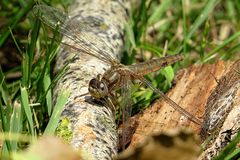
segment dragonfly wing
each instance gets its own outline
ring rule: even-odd
[[[76,19],[72,20],[67,14],[47,5],[35,5],[33,8],[33,12],[42,22],[46,24],[52,28],[57,30],[62,34],[75,43],[67,45],[69,46],[76,50],[84,52],[97,58],[105,62],[106,63],[110,64],[114,62],[119,62],[117,58],[111,54],[109,54],[111,50],[111,48],[108,44],[107,42],[100,38],[95,38],[97,37],[92,35],[96,33],[94,33],[89,32],[92,30],[91,24],[95,23],[94,19],[91,21],[81,21]]]
[[[177,104],[172,100],[168,97],[162,92],[152,85],[152,83],[148,81],[148,80],[143,77],[139,78],[139,80],[141,80],[143,84],[149,87],[150,88],[162,98],[163,98],[165,102],[166,102],[172,107],[180,113],[187,117],[189,119],[193,122],[199,125],[203,124],[202,123],[201,121],[187,111]]]
[[[124,150],[125,145],[129,142],[127,138],[126,129],[128,128],[128,124],[127,122],[131,116],[132,107],[131,94],[131,88],[132,84],[131,82],[130,75],[125,75],[121,77],[121,90],[120,88],[121,96],[121,102],[120,106],[122,111],[122,120],[123,124],[122,133],[122,139],[120,143],[122,144]]]

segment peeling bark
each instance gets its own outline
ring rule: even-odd
[[[181,106],[198,118],[202,120],[203,122],[201,126],[196,125],[174,110],[163,101],[157,101],[149,108],[142,113],[132,118],[132,123],[134,128],[132,128],[135,132],[132,138],[130,148],[136,146],[137,143],[142,142],[144,138],[148,135],[165,131],[171,128],[186,127],[190,127],[198,134],[202,135],[202,141],[206,138],[211,136],[212,138],[206,149],[198,159],[210,159],[217,155],[231,140],[239,129],[240,127],[240,102],[239,98],[240,88],[240,76],[237,72],[240,67],[240,59],[234,63],[232,62],[225,62],[219,61],[215,64],[196,65],[180,71],[176,76],[176,85],[168,94],[168,96]],[[231,131],[232,135],[231,135],[226,131]]]
[[[218,84],[213,91],[208,99],[208,104],[207,102],[204,120],[201,130],[201,135],[203,139],[208,138],[209,143],[206,146],[205,150],[199,158],[200,159],[211,159],[219,154],[219,153],[236,135],[240,128],[240,74],[236,72],[239,71],[240,65],[240,60],[238,60],[228,68],[225,70],[225,74],[218,80]]]

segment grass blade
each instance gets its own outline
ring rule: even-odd
[[[240,131],[239,131],[235,138],[231,141],[231,143],[226,146],[228,147],[225,147],[223,151],[216,157],[215,156],[214,160],[227,160],[226,158],[231,155],[232,156],[231,154],[237,145],[240,141]],[[236,150],[236,154],[239,154],[239,149],[237,152]]]
[[[18,104],[16,103],[13,108],[13,112],[11,116],[10,125],[10,129],[9,133],[21,133],[22,125],[21,107],[20,104]],[[16,134],[16,139],[11,141],[11,145],[12,151],[17,151],[18,147],[17,145],[19,140],[18,137],[19,139],[19,134]]]
[[[43,77],[44,90],[46,94],[46,102],[48,114],[50,116],[52,112],[52,95],[51,90],[48,89],[51,84],[51,79],[49,74],[45,74],[44,79]]]
[[[28,122],[30,130],[30,132],[33,136],[34,134],[34,127],[33,120],[32,116],[33,114],[31,110],[28,97],[28,93],[26,89],[26,87],[22,87],[20,88],[21,96],[21,105],[23,108],[27,117]]]
[[[20,10],[16,16],[10,21],[8,27],[9,25],[12,30],[16,25],[29,11],[34,3],[35,3],[34,0],[30,0],[24,8],[20,9]],[[8,28],[7,28],[1,33],[3,33],[0,37],[0,48],[6,40],[10,34],[10,32]]]
[[[201,13],[199,15],[192,25],[191,26],[190,30],[189,30],[187,35],[183,37],[185,38],[184,39],[185,43],[188,42],[196,31],[204,22],[208,17],[210,12],[212,12],[214,8],[219,0],[209,0]],[[177,51],[176,53],[180,53],[182,50],[184,46],[180,46]],[[185,31],[183,32],[186,32],[186,28]]]
[[[67,102],[70,92],[66,91],[64,92],[60,95],[59,96],[57,99],[56,105],[54,107],[53,112],[50,119],[48,124],[44,132],[44,134],[54,134],[55,131],[58,125],[58,123],[60,119],[61,114],[64,108],[66,102]]]

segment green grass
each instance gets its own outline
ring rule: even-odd
[[[219,155],[214,158],[214,160],[223,160],[221,159],[227,160],[238,159],[240,155],[240,150],[238,146],[237,148],[237,145],[240,141],[240,132],[238,132],[238,134],[233,139],[224,149]]]
[[[178,1],[168,0],[159,5],[157,1],[152,1],[146,5],[146,1],[142,1],[138,8],[131,13],[132,17],[126,28],[127,43],[123,61],[123,63],[128,64],[135,62],[144,61],[154,56],[164,56],[164,53],[171,54],[185,54],[185,60],[172,67],[168,67],[147,77],[155,86],[165,92],[171,87],[171,83],[173,79],[173,72],[176,72],[178,69],[183,68],[195,63],[213,63],[217,60],[231,60],[236,59],[238,53],[239,43],[239,36],[237,19],[239,4],[238,2],[225,2],[217,0],[212,0],[203,2],[195,1],[191,1],[190,5],[186,5],[184,0]],[[135,106],[138,106],[136,110],[133,110],[133,114],[142,108],[143,109],[151,103],[157,97],[152,91],[144,89],[134,95],[134,100]],[[228,34],[221,40],[219,40],[220,33],[213,34],[212,32],[219,32]],[[153,33],[151,34],[146,34],[151,28]],[[146,55],[146,51],[152,52],[149,54]],[[227,27],[223,28],[227,25],[231,25]]]
[[[56,128],[63,105],[69,93],[63,93],[57,101],[55,107],[53,107],[53,100],[52,89],[67,68],[54,77],[52,73],[53,61],[59,44],[48,38],[48,28],[41,26],[40,21],[33,16],[31,12],[34,1],[24,2],[26,1],[15,1],[11,3],[6,0],[0,2],[1,9],[0,14],[1,29],[0,32],[0,51],[6,54],[10,53],[15,53],[12,60],[5,64],[1,64],[0,73],[0,126],[2,133],[12,133],[17,135],[7,137],[4,134],[0,136],[2,143],[2,156],[8,157],[10,153],[19,151],[24,149],[39,136],[43,134],[53,134]],[[131,18],[125,28],[126,33],[125,42],[125,49],[123,54],[122,63],[129,64],[145,61],[153,57],[160,57],[166,54],[184,54],[185,58],[184,61],[149,75],[145,77],[152,82],[155,86],[165,92],[170,88],[175,72],[180,69],[193,64],[213,63],[220,59],[223,60],[233,60],[239,57],[240,44],[239,42],[240,2],[236,1],[211,0],[199,1],[195,0],[191,1],[189,5],[184,0],[180,1],[168,0],[161,3],[155,0],[149,1],[141,0],[139,6],[135,5],[130,13]],[[154,100],[159,97],[149,89],[141,88],[133,94],[134,107],[133,114],[145,108]],[[222,152],[221,157],[233,156],[239,154],[239,149],[231,153],[227,152]],[[66,9],[70,1],[64,1],[64,4],[55,1],[55,4],[61,5]],[[21,74],[16,78],[8,78],[10,74]],[[21,59],[20,64],[17,60],[17,55]],[[53,36],[60,36],[53,31]]]
[[[21,64],[14,69],[6,69],[5,65],[0,68],[0,109],[1,129],[2,133],[10,134],[11,136],[14,132],[16,135],[7,137],[2,135],[1,139],[2,143],[1,156],[6,158],[10,156],[10,154],[26,148],[28,144],[36,139],[43,134],[53,134],[58,124],[59,119],[65,103],[67,100],[69,92],[63,92],[56,101],[55,107],[53,107],[53,102],[52,89],[61,75],[63,74],[61,73],[55,76],[52,75],[52,64],[59,44],[49,39],[47,34],[42,34],[43,29],[40,29],[40,21],[34,17],[31,11],[34,1],[24,4],[16,4],[16,6],[12,6],[12,10],[1,10],[0,15],[5,15],[15,9],[18,10],[12,14],[12,18],[8,18],[11,20],[5,24],[5,28],[1,30],[0,43],[1,49],[12,46],[16,48],[10,48],[9,50],[21,56]],[[11,73],[17,73],[21,75],[14,80],[5,78]],[[0,3],[1,5],[5,6],[12,5],[5,1]],[[21,136],[25,134],[28,138],[23,140]],[[22,39],[18,39],[19,35]]]

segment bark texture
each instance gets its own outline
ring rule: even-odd
[[[118,139],[116,129],[114,114],[110,108],[95,104],[89,97],[80,96],[88,91],[88,81],[99,74],[103,74],[105,70],[109,67],[97,59],[84,53],[77,52],[67,47],[62,47],[56,59],[55,73],[59,71],[67,64],[68,64],[69,69],[58,82],[54,90],[55,97],[63,90],[70,90],[71,93],[62,115],[62,120],[58,126],[61,126],[61,123],[68,122],[67,132],[71,133],[70,142],[74,148],[83,150],[87,153],[85,159],[112,159],[113,155],[116,155]],[[83,21],[88,23],[92,21],[90,30],[85,30],[87,35],[89,34],[93,41],[85,44],[89,47],[98,46],[98,47],[99,51],[106,49],[110,50],[110,54],[120,57],[122,50],[123,44],[124,24],[127,22],[129,5],[128,2],[109,0],[76,0],[68,11],[73,20]],[[108,46],[99,46],[98,43],[98,39],[104,40],[110,48],[105,48]],[[72,41],[64,37],[63,42],[70,44],[74,44]]]

